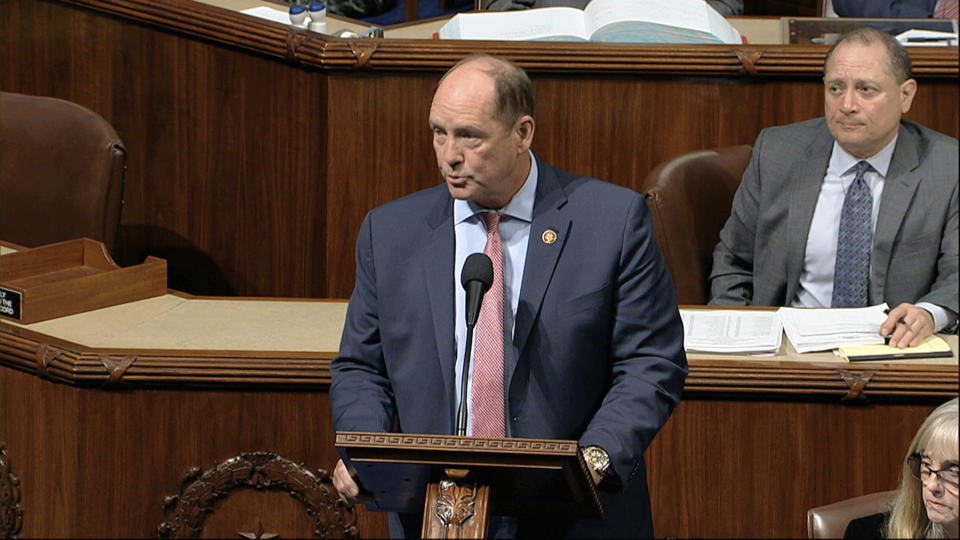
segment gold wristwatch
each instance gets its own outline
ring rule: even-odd
[[[606,474],[610,466],[610,460],[608,454],[603,448],[596,446],[590,446],[582,448],[583,456],[588,466],[602,477],[606,476]]]

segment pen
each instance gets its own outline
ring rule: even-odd
[[[889,308],[885,308],[883,311],[883,312],[885,315],[889,315],[890,311],[890,309]],[[899,319],[898,323],[907,324],[905,320],[906,319],[900,318],[902,319]]]
[[[889,346],[889,343],[891,335],[886,335],[888,336],[884,336],[884,343]],[[886,307],[883,311],[884,315],[889,315],[891,309],[887,308]],[[898,321],[898,324],[907,324],[905,320],[901,317]]]

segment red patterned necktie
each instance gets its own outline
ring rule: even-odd
[[[484,296],[477,326],[477,333],[475,343],[475,361],[472,394],[472,434],[477,437],[492,438],[505,437],[504,374],[504,323],[505,293],[503,277],[504,264],[502,243],[499,231],[500,213],[485,213],[481,215],[487,227],[487,242],[484,253],[492,260],[494,279],[490,288]]]
[[[958,6],[958,0],[940,0],[937,4],[933,14],[933,18],[957,18],[959,9]]]

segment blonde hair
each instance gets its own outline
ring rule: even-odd
[[[901,482],[892,502],[890,517],[885,532],[886,538],[949,538],[941,525],[929,522],[922,496],[922,483],[912,475],[911,468],[905,458],[901,474]],[[946,459],[957,461],[959,441],[958,433],[958,398],[954,398],[935,409],[923,422],[912,441],[906,456],[934,452]]]

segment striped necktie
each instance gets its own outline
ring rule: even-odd
[[[958,11],[960,11],[958,7],[958,0],[940,0],[936,6],[933,15],[934,18],[958,18]]]

